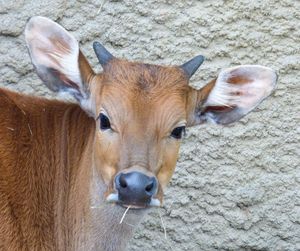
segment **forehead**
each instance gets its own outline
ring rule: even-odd
[[[186,99],[189,88],[187,79],[183,71],[178,67],[168,67],[138,63],[134,63],[117,60],[108,65],[104,70],[102,77],[101,91],[97,105],[98,109],[102,109],[108,113],[114,124],[126,126],[129,122],[134,131],[158,128],[162,131],[167,130],[179,123],[186,120]]]
[[[115,59],[110,62],[104,70],[102,82],[103,82],[101,94],[102,98],[102,101],[119,102],[124,101],[135,108],[139,104],[147,104],[147,108],[156,106],[160,104],[172,102],[173,103],[177,103],[184,102],[188,88],[187,78],[182,70],[178,67],[170,67],[147,64],[130,62]]]

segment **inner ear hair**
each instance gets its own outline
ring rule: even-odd
[[[272,93],[276,85],[277,75],[273,70],[267,67],[256,65],[242,65],[222,70],[217,79],[211,81],[198,91],[193,90],[190,96],[191,106],[195,108],[189,118],[192,125],[198,124],[208,121],[219,124],[228,124],[238,120],[247,114]]]

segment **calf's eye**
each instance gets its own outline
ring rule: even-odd
[[[101,112],[99,116],[100,122],[100,129],[102,130],[106,130],[111,128],[111,125],[108,117],[102,113]]]
[[[176,139],[181,139],[183,134],[184,132],[185,134],[185,126],[179,126],[181,127],[177,127],[174,129],[173,130],[171,133],[171,137],[175,138]]]

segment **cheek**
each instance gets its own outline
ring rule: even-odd
[[[96,167],[99,171],[104,181],[107,185],[111,183],[113,178],[117,171],[117,167],[119,159],[119,144],[117,136],[112,133],[106,132],[99,132],[96,137],[95,146],[96,150],[95,153]]]
[[[179,147],[181,142],[172,140],[174,142],[166,142],[162,152],[161,158],[162,166],[157,175],[159,182],[163,189],[164,188],[165,188],[169,182],[174,172],[178,156]],[[169,141],[171,140],[166,140]]]

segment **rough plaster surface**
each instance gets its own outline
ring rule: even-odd
[[[300,166],[299,162],[300,120],[300,2],[295,0],[237,1],[206,0],[202,1],[190,0],[143,0],[107,1],[99,14],[100,1],[20,1],[0,1],[0,85],[23,92],[51,96],[35,74],[25,47],[23,29],[27,19],[34,15],[44,15],[57,21],[74,34],[81,44],[82,49],[96,69],[101,70],[92,51],[92,41],[99,40],[117,56],[159,64],[179,64],[200,53],[206,56],[206,61],[192,80],[192,84],[199,87],[215,76],[223,68],[240,64],[260,64],[274,68],[280,76],[277,91],[250,115],[234,125],[225,128],[212,125],[205,125],[189,129],[183,143],[176,172],[167,191],[164,208],[152,211],[138,228],[128,250],[300,250]],[[166,227],[166,240],[160,218],[160,214]]]

